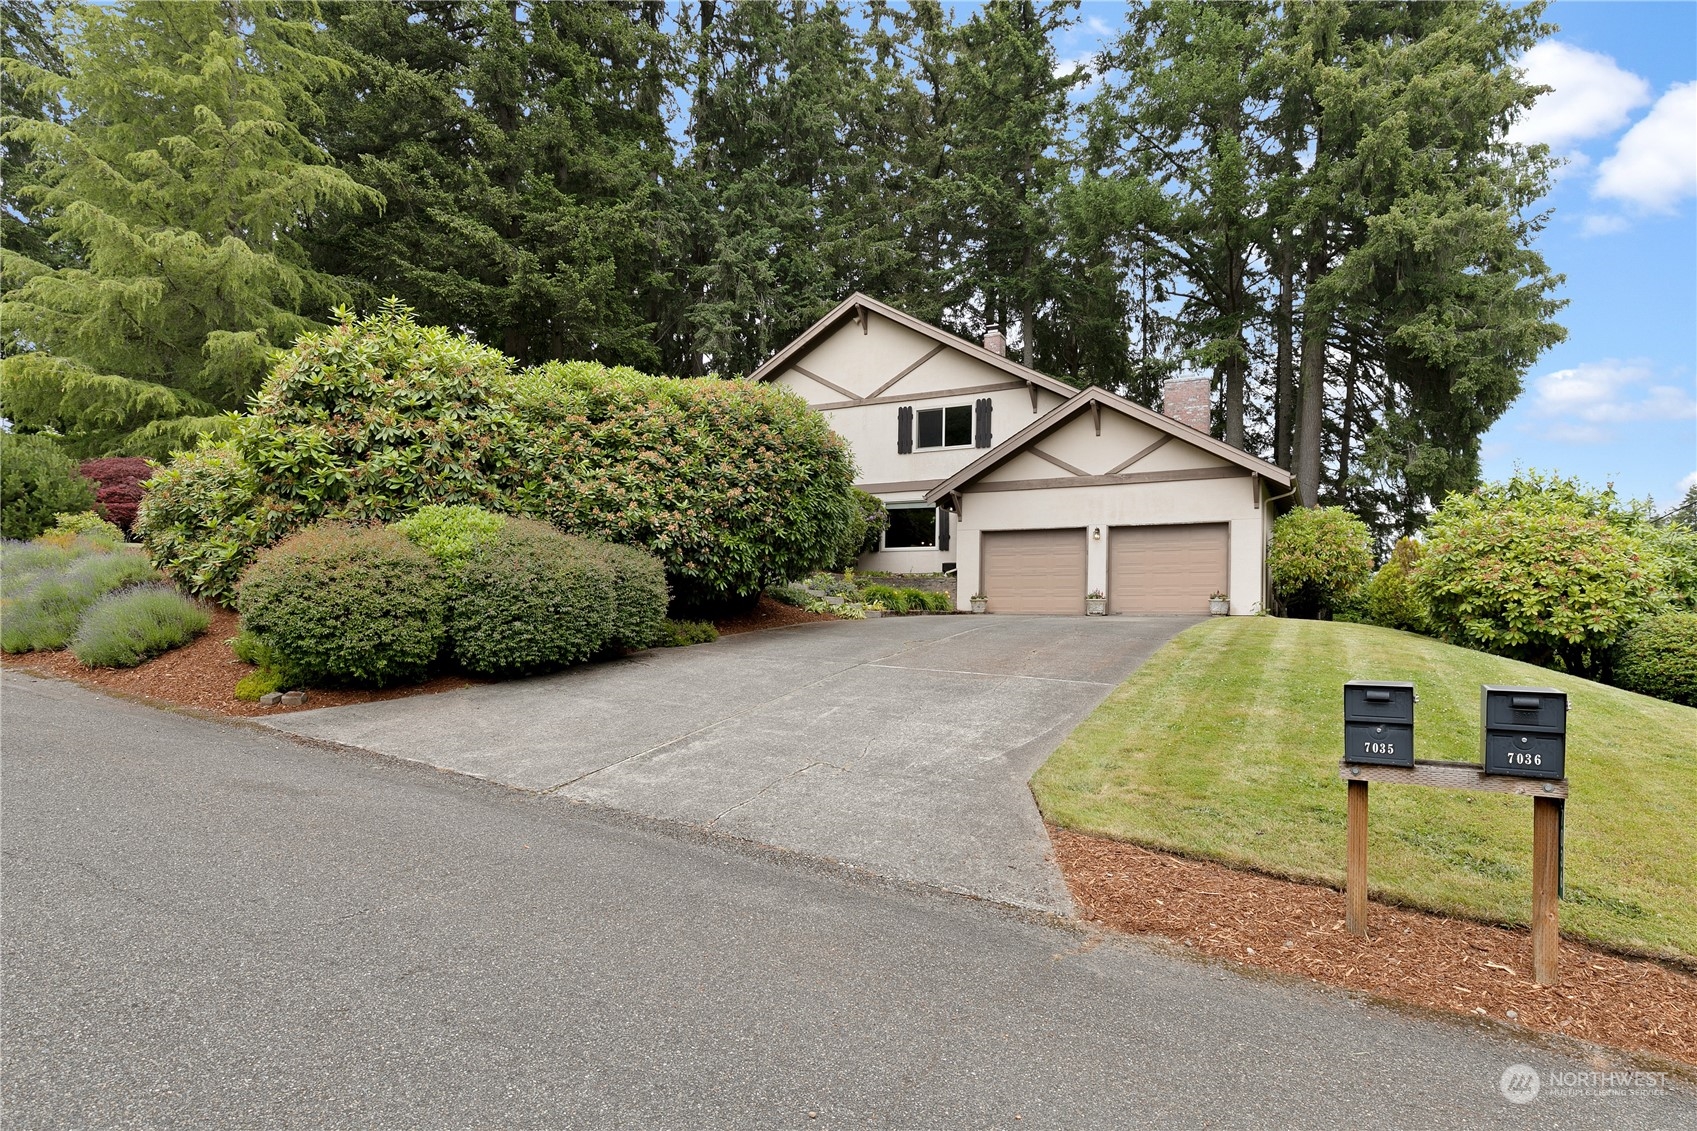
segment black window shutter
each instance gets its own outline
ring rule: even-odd
[[[913,450],[913,430],[914,412],[912,406],[901,406],[898,410],[898,429],[897,448],[898,454],[910,454]]]
[[[993,401],[989,398],[982,398],[976,401],[975,428],[975,447],[980,448],[990,448],[992,443],[991,414]]]
[[[938,506],[936,514],[938,524],[937,545],[939,550],[947,552],[950,548],[950,512],[944,508]]]

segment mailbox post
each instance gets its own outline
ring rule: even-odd
[[[1417,762],[1413,755],[1413,684],[1353,681],[1344,685],[1344,754],[1339,773],[1348,786],[1346,886],[1346,926],[1353,935],[1367,935],[1367,843],[1369,782],[1377,781],[1496,792],[1528,797],[1533,801],[1533,876],[1532,925],[1533,975],[1537,984],[1554,985],[1558,976],[1561,827],[1568,787],[1565,777],[1566,695],[1549,688],[1484,686],[1481,691],[1481,763]]]

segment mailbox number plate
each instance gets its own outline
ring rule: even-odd
[[[1350,721],[1345,723],[1345,762],[1412,767],[1414,763],[1412,726]]]

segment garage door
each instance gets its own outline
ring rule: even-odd
[[[1114,527],[1110,533],[1109,558],[1109,612],[1133,614],[1207,614],[1210,595],[1229,590],[1229,533],[1227,524]]]
[[[989,612],[1083,615],[1086,586],[1086,542],[1083,528],[1061,530],[984,532],[981,543],[981,589],[988,598]]]

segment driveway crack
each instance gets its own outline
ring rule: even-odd
[[[779,785],[792,779],[814,768],[823,766],[847,773],[849,768],[843,766],[821,761],[815,761],[798,768],[790,773],[772,781],[755,793],[731,806],[702,825],[703,829],[711,828],[720,820],[732,812],[755,801]]]

